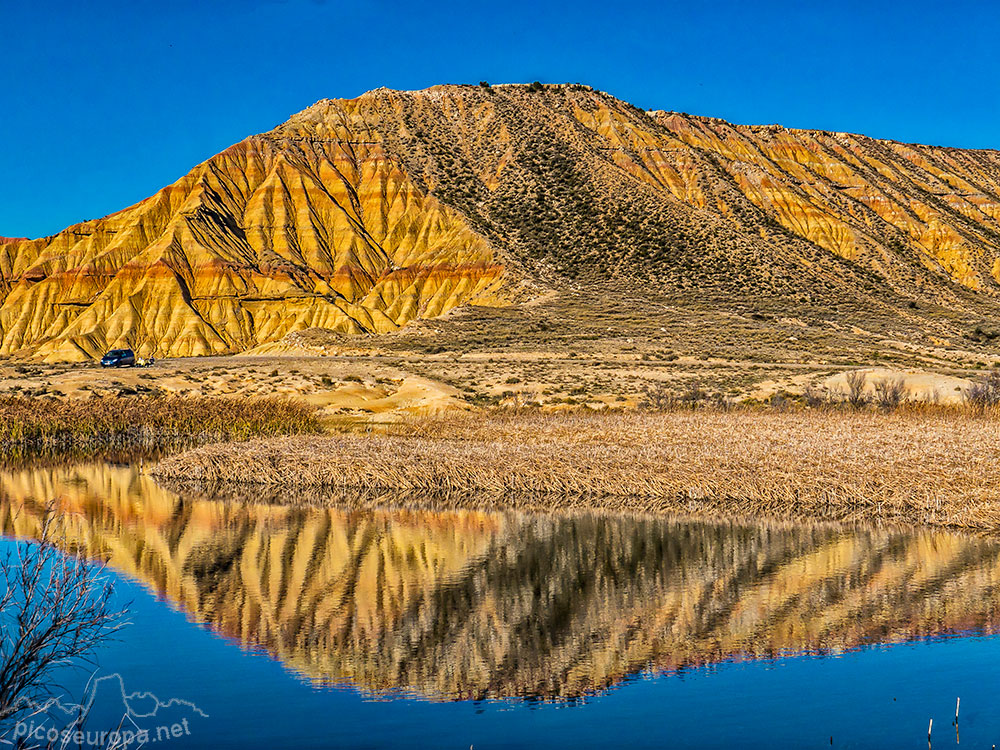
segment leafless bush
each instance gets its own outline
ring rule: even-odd
[[[905,393],[905,382],[903,378],[896,376],[897,377],[884,378],[874,383],[875,400],[878,406],[883,409],[889,411],[895,410],[902,403]]]
[[[677,407],[677,397],[673,390],[668,387],[665,383],[657,382],[648,384],[643,388],[642,397],[639,405],[642,409],[653,411],[666,411]]]
[[[997,406],[1000,402],[1000,372],[994,370],[971,384],[963,393],[965,402],[974,409],[979,410]]]
[[[868,403],[868,397],[865,391],[867,376],[863,371],[850,371],[846,376],[848,390],[847,395],[847,401],[853,408],[858,409],[864,408]]]
[[[769,406],[777,411],[786,411],[790,405],[789,399],[783,393],[774,393],[769,397],[768,402]]]
[[[814,408],[821,407],[827,403],[826,394],[815,383],[809,383],[803,391],[803,398],[807,406]]]
[[[685,388],[680,397],[681,402],[688,407],[693,409],[698,407],[699,404],[707,399],[708,393],[702,387],[700,381],[691,381]]]
[[[725,394],[721,393],[716,393],[711,400],[711,405],[714,410],[721,411],[729,411],[737,407],[737,402]]]
[[[51,698],[55,671],[69,666],[80,666],[90,661],[96,648],[124,625],[127,608],[113,603],[114,584],[101,567],[73,555],[64,554],[55,546],[53,538],[53,514],[50,509],[44,520],[38,542],[18,542],[0,562],[0,720],[6,726],[21,716],[35,712]]]
[[[537,391],[520,391],[515,394],[508,404],[508,408],[514,412],[519,413],[532,408],[538,408],[541,404],[541,397]]]

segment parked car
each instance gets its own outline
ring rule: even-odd
[[[101,360],[101,366],[106,367],[133,367],[136,363],[135,353],[129,349],[116,349],[108,352]]]

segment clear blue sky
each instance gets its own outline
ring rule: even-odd
[[[283,1],[57,2],[0,1],[0,236],[42,236],[130,205],[183,175],[194,165],[251,133],[266,131],[322,97],[351,97],[378,86],[407,89],[457,82],[586,82],[644,108],[663,108],[722,117],[732,121],[852,131],[900,140],[970,147],[1000,147],[1000,14],[994,1],[770,2],[766,0],[691,0],[681,3],[416,2],[287,0]]]

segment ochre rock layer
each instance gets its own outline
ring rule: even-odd
[[[180,356],[243,351],[309,327],[378,335],[465,304],[506,304],[519,279],[558,284],[560,279],[621,278],[668,288],[694,288],[738,294],[818,298],[830,307],[929,300],[983,316],[997,313],[1000,294],[1000,153],[911,145],[841,133],[732,125],[720,120],[665,112],[646,112],[585,86],[505,87],[442,86],[414,93],[378,89],[351,100],[322,100],[266,134],[252,136],[203,163],[175,183],[128,209],[39,240],[0,239],[0,355],[20,354],[67,360],[90,358],[113,346],[130,346],[145,354]]]

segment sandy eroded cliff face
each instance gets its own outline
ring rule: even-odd
[[[239,142],[143,202],[105,218],[76,225],[53,237],[0,244],[0,353],[11,354],[27,348],[48,359],[87,359],[112,346],[128,345],[143,353],[182,356],[239,351],[304,328],[319,327],[350,333],[392,331],[417,317],[438,315],[460,303],[491,303],[503,273],[488,242],[469,228],[461,216],[418,187],[385,152],[378,135],[366,127],[363,116],[350,118],[351,102],[341,102],[336,112],[304,131],[281,130]]]
[[[242,351],[309,327],[380,335],[462,305],[502,305],[523,298],[517,283],[529,279],[531,288],[614,279],[656,289],[704,289],[713,300],[760,295],[873,309],[922,301],[964,311],[977,319],[996,315],[1000,286],[1000,153],[898,144],[849,134],[731,125],[722,121],[673,113],[646,112],[584,86],[550,86],[541,91],[515,85],[494,87],[444,86],[416,92],[377,90],[351,100],[322,100],[268,133],[245,139],[133,207],[38,240],[0,240],[0,355],[23,354],[55,360],[88,359],[113,346],[130,346],[147,355],[178,356]]]

